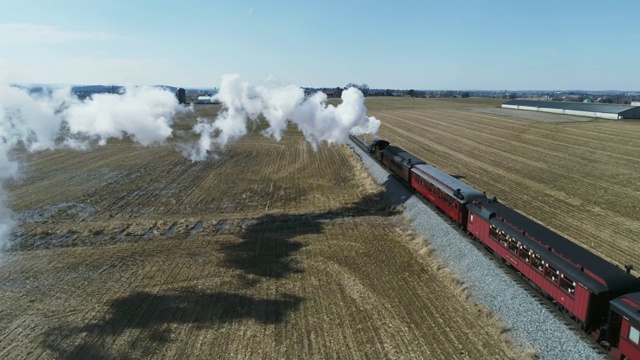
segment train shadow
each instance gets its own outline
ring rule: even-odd
[[[256,298],[244,295],[222,292],[208,292],[193,288],[186,288],[174,293],[162,294],[147,292],[138,292],[113,300],[109,305],[109,312],[105,320],[80,327],[58,327],[46,332],[44,345],[64,359],[127,358],[126,354],[114,353],[111,345],[116,337],[126,337],[127,330],[136,329],[140,331],[133,345],[138,347],[126,351],[144,356],[151,355],[165,344],[172,341],[172,325],[194,325],[198,327],[206,328],[238,320],[251,320],[264,324],[276,324],[282,322],[288,313],[296,310],[305,299],[294,295],[284,294],[277,298]],[[76,339],[82,339],[81,343],[73,344]]]
[[[324,230],[325,223],[334,219],[365,216],[393,216],[398,214],[402,211],[401,206],[412,196],[412,192],[393,177],[389,177],[383,185],[383,191],[362,198],[357,202],[341,208],[313,214],[290,214],[268,215],[259,218],[247,227],[242,234],[241,242],[221,245],[220,249],[223,254],[223,264],[229,268],[240,270],[246,275],[252,275],[245,279],[245,285],[252,286],[258,282],[250,280],[252,276],[278,279],[286,277],[291,274],[304,272],[303,268],[294,255],[305,246],[301,240],[303,235],[321,234]]]

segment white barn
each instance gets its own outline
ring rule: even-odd
[[[502,108],[536,111],[572,115],[601,118],[610,119],[640,119],[640,107],[628,105],[584,103],[572,102],[539,101],[527,100],[511,100],[502,104]]]
[[[217,103],[213,98],[212,96],[207,96],[201,95],[203,96],[198,96],[197,101],[196,99],[196,104],[213,104]]]

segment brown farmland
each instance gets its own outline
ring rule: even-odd
[[[380,137],[398,145],[450,173],[461,176],[468,183],[522,212],[618,265],[633,264],[640,268],[640,184],[638,177],[640,169],[640,121],[614,121],[501,109],[497,108],[502,101],[483,99],[441,99],[367,98],[369,113],[383,120]]]
[[[431,358],[511,358],[516,355],[501,333],[505,330],[484,310],[467,300],[459,284],[412,238],[393,201],[382,201],[384,189],[375,184],[352,151],[345,146],[322,147],[315,154],[299,134],[291,129],[280,143],[261,137],[259,126],[248,136],[230,146],[220,158],[193,163],[183,158],[175,147],[186,139],[177,138],[168,145],[144,148],[123,139],[88,152],[56,151],[24,156],[28,164],[26,177],[9,185],[12,197],[11,207],[22,222],[16,232],[19,242],[0,264],[0,358],[171,358],[235,359],[312,358],[320,359]],[[176,127],[176,134],[189,128],[196,116],[186,116]],[[216,107],[201,107],[198,113],[215,113]]]

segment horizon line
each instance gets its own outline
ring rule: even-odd
[[[383,88],[369,88],[369,90],[405,90],[428,91],[480,91],[503,92],[615,92],[640,93],[640,90],[599,89],[595,90],[561,88],[539,89],[508,89],[456,88]],[[138,87],[142,86],[184,88],[185,90],[192,89],[200,89],[205,90],[218,89],[217,86],[206,87],[198,86],[180,86],[159,84],[149,85],[132,85],[110,84],[63,84],[41,83],[9,83],[10,86],[51,87],[78,87],[99,86]],[[330,86],[300,86],[300,88],[323,89],[345,88],[338,86],[334,87]]]

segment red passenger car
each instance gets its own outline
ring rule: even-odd
[[[460,180],[430,165],[416,165],[411,169],[412,175],[410,179],[410,183],[411,187],[420,193],[450,217],[463,227],[466,227],[467,215],[467,209],[465,205],[475,199],[486,198],[485,194]]]
[[[494,200],[478,199],[469,204],[467,230],[488,248],[537,286],[539,290],[556,301],[560,309],[569,313],[587,331],[596,331],[605,325],[609,310],[609,301],[626,293],[640,291],[640,281],[623,270],[527,217]]]
[[[640,293],[632,293],[620,297],[611,301],[611,310],[607,332],[607,341],[612,346],[611,352],[615,359],[640,359]]]

